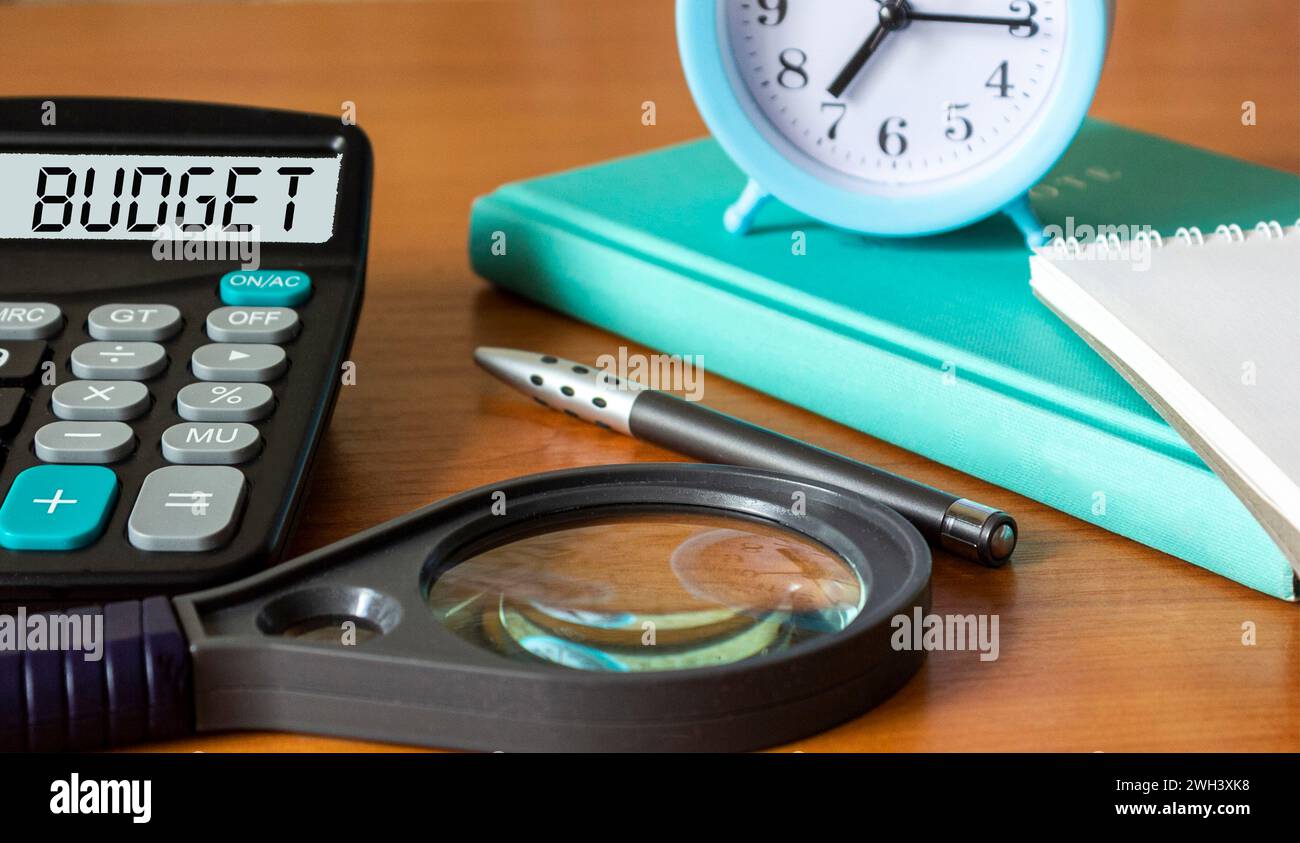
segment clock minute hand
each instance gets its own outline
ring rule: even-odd
[[[923,21],[996,25],[1012,27],[1028,26],[1033,23],[1032,17],[1020,18],[1008,18],[973,16],[965,15],[921,12],[910,10],[907,16],[909,21]]]

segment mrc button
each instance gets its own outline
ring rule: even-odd
[[[11,340],[24,340],[45,339],[58,332],[62,326],[63,318],[60,309],[54,304],[41,302],[33,303],[11,302],[0,302],[0,339]]]
[[[232,306],[253,306],[290,307],[300,304],[308,299],[311,293],[311,278],[299,270],[258,270],[237,270],[226,273],[220,280],[220,298],[224,304]]]

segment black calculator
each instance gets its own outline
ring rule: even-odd
[[[46,98],[0,100],[0,525],[0,601],[77,601],[177,592],[220,583],[277,560],[295,523],[312,459],[350,366],[348,355],[363,296],[373,159],[365,134],[337,118],[241,107],[156,101]]]

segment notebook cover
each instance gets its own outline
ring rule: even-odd
[[[825,227],[776,202],[764,209],[751,235],[737,238],[722,229],[721,216],[746,180],[714,142],[705,140],[508,185],[474,202],[469,248],[474,270],[494,283],[665,352],[702,355],[708,369],[1276,596],[1294,601],[1297,585],[1289,563],[1240,502],[1125,380],[1031,294],[1027,248],[1011,223],[998,215],[961,231],[923,239],[872,239]],[[1064,157],[1032,194],[1041,221],[1069,232],[1086,225],[1147,225],[1166,234],[1180,226],[1296,219],[1300,214],[1300,178],[1091,120]]]

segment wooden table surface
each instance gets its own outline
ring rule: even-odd
[[[606,0],[436,0],[430,3],[25,5],[0,7],[0,95],[114,95],[222,101],[333,113],[350,100],[377,153],[367,299],[354,349],[359,383],[344,389],[314,472],[308,509],[292,550],[307,551],[455,492],[523,473],[605,462],[675,459],[674,455],[536,409],[475,369],[469,354],[479,344],[532,348],[589,361],[627,341],[489,289],[468,269],[465,244],[469,202],[503,182],[669,144],[704,133],[679,70],[669,0],[632,3]],[[711,375],[707,395],[712,406],[1012,512],[1024,531],[1014,565],[993,572],[939,553],[933,579],[934,611],[1001,615],[1001,658],[985,664],[973,653],[935,653],[908,687],[872,713],[785,749],[885,751],[900,750],[1300,750],[1300,606],[1286,604],[998,488]],[[1300,7],[1292,0],[1246,0],[1228,14],[1212,0],[1123,2],[1094,115],[1283,169],[1300,171]],[[374,750],[377,745],[291,735],[243,734],[199,738],[155,747],[170,750]],[[657,126],[640,124],[644,100],[657,102]],[[1257,103],[1258,125],[1241,125],[1244,100]],[[1256,624],[1258,644],[1243,646],[1242,624]]]

